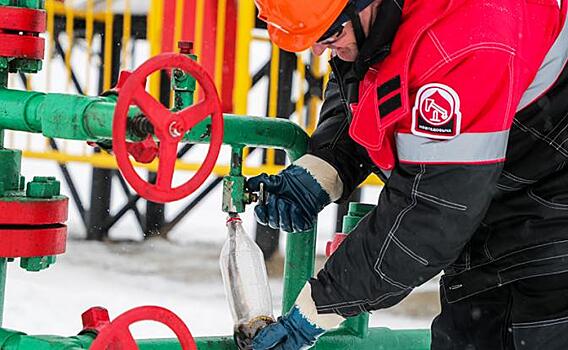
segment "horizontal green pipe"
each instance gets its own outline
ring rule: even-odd
[[[240,146],[269,147],[283,149],[287,151],[289,157],[294,160],[306,153],[308,142],[308,135],[297,125],[289,121],[284,119],[244,116],[224,114],[224,143],[229,145]],[[206,143],[209,141],[208,130],[210,122],[210,118],[208,118],[198,124],[186,135],[185,140],[194,143]]]
[[[428,330],[391,330],[387,328],[374,328],[369,330],[368,336],[363,338],[355,336],[340,330],[328,333],[319,339],[314,350],[350,350],[354,349],[363,350],[428,350],[430,346],[430,335]],[[30,336],[14,331],[0,329],[0,350],[71,350],[88,349],[93,339],[92,335],[82,335],[73,337],[41,336]],[[198,350],[236,350],[233,338],[228,336],[208,337],[195,338]],[[177,339],[169,338],[165,339],[145,339],[136,341],[140,350],[179,350],[179,343]]]
[[[112,138],[112,124],[115,105],[110,98],[60,94],[46,94],[37,92],[6,89],[0,88],[0,129],[5,129],[41,133],[45,136],[55,138],[91,141]],[[224,118],[224,144],[236,146],[272,147],[287,150],[291,159],[296,159],[305,153],[307,149],[308,136],[299,126],[287,120],[234,115],[226,114]],[[207,118],[192,129],[185,137],[185,141],[195,143],[207,143],[209,139],[207,131],[211,121]],[[139,109],[131,108],[130,117],[139,114]]]

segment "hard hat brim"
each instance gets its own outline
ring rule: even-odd
[[[322,34],[316,33],[317,34],[305,35],[307,34],[297,35],[287,33],[280,29],[271,25],[268,25],[268,30],[271,41],[280,48],[287,51],[292,52],[300,52],[305,50],[313,46]]]
[[[277,20],[278,16],[275,16],[275,23],[280,23],[283,27],[272,24],[270,20],[270,14],[264,14],[269,20],[263,19],[267,24],[268,31],[272,42],[284,50],[292,52],[301,52],[313,46],[319,39],[332,25],[341,14],[349,0],[337,0],[330,3],[316,11],[312,8],[308,13],[313,14],[310,18],[296,19],[299,25],[294,27],[284,25]],[[301,9],[296,9],[296,11],[301,11]],[[303,28],[300,26],[303,22]]]

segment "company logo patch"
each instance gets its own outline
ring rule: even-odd
[[[437,139],[450,139],[455,137],[460,134],[461,121],[460,100],[458,95],[453,89],[446,85],[435,83],[431,83],[420,88],[417,94],[415,104],[413,108],[412,127],[411,132],[416,135]]]

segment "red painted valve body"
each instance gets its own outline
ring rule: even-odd
[[[120,90],[119,98],[116,105],[113,123],[113,149],[120,169],[124,177],[137,193],[146,199],[156,202],[166,203],[187,197],[203,184],[212,171],[217,159],[223,139],[223,118],[220,101],[212,79],[202,67],[190,58],[181,54],[165,53],[152,58],[132,72]],[[130,104],[136,104],[152,124],[155,132],[155,136],[159,140],[158,151],[159,162],[156,183],[152,184],[141,178],[135,170],[129,158],[127,143],[127,121]],[[170,111],[145,91],[142,86],[147,77],[156,71],[173,69],[178,68],[194,77],[202,88],[203,99],[196,104],[175,112]],[[201,166],[192,178],[180,186],[174,187],[172,183],[177,155],[177,147],[187,132],[209,115],[211,116],[211,127],[210,146],[206,157]]]
[[[0,57],[4,57],[34,59],[40,60],[44,58],[45,39],[40,37],[39,34],[45,32],[46,28],[46,16],[45,11],[33,9],[5,6],[0,6],[0,44]]]
[[[12,200],[0,199],[0,257],[8,258],[50,256],[64,253],[66,248],[67,228],[63,223],[68,219],[68,199],[63,197],[57,199],[16,201],[17,197]]]
[[[347,238],[348,234],[342,233],[335,233],[333,240],[327,242],[325,251],[326,257],[330,257],[337,249],[343,241]]]
[[[137,322],[144,321],[153,321],[161,323],[167,326],[174,332],[180,343],[182,350],[197,350],[197,347],[189,329],[179,317],[172,312],[164,308],[156,306],[141,306],[128,311],[122,314],[108,324],[98,329],[99,333],[91,345],[90,350],[106,350],[110,349],[131,350],[138,350],[138,347],[129,330],[129,326]],[[101,310],[95,310],[96,316],[91,312],[91,316],[99,317],[104,315],[101,314]],[[94,310],[90,308],[87,312]]]

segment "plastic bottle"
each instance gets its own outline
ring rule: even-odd
[[[234,331],[235,342],[240,349],[252,349],[252,339],[261,329],[274,322],[272,307],[272,299],[263,254],[259,247],[247,234],[242,226],[242,222],[238,215],[232,214],[227,221],[228,237],[223,247],[220,258],[220,265],[225,289],[235,326]]]

